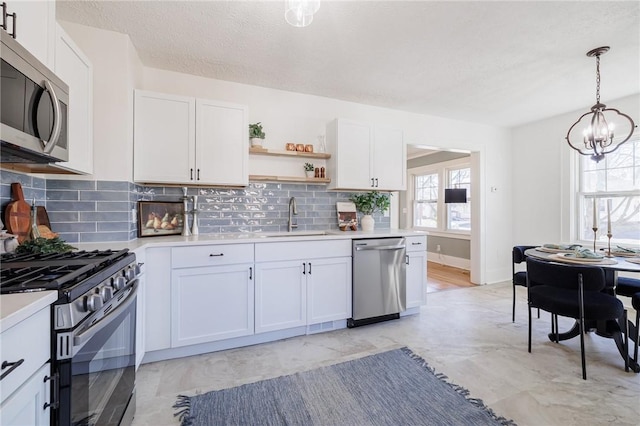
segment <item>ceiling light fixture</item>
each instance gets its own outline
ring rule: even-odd
[[[591,111],[582,115],[570,128],[566,137],[568,144],[582,155],[589,155],[596,163],[603,159],[605,155],[614,151],[631,138],[635,125],[631,117],[613,108],[608,108],[600,102],[600,56],[610,50],[609,45],[588,51],[586,56],[596,58],[596,104],[591,107]],[[582,133],[576,126],[584,119]],[[627,135],[624,138],[620,137],[616,138],[614,132],[617,128],[618,134]],[[629,126],[628,133],[625,132],[627,124]],[[575,127],[576,132],[572,133]]]
[[[319,9],[320,5],[320,0],[286,0],[285,7],[285,20],[291,25],[295,27],[306,27],[312,23],[314,15]]]

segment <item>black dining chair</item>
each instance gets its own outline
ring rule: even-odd
[[[634,347],[634,354],[633,359],[636,364],[638,361],[638,355],[640,343],[640,292],[636,292],[632,297],[632,305],[636,313],[635,323],[634,338],[633,340],[635,344]]]
[[[627,277],[617,277],[617,283],[615,291],[617,295],[622,296],[631,297],[636,293],[640,292],[640,279],[638,279]]]
[[[526,287],[527,285],[526,271],[516,271],[516,265],[518,265],[525,261],[527,257],[525,254],[525,251],[532,248],[534,248],[537,246],[526,246],[522,245],[520,246],[514,246],[512,250],[512,282],[513,292],[512,315],[512,322],[515,322],[515,315],[516,293],[516,286]],[[539,318],[539,311],[538,316]]]
[[[582,377],[586,380],[586,367],[584,341],[585,327],[585,322],[621,320],[624,325],[624,344],[627,348],[626,317],[626,312],[621,301],[614,296],[602,292],[606,285],[605,274],[603,268],[592,266],[563,265],[540,260],[529,257],[527,261],[527,278],[529,313],[529,322],[528,351],[531,352],[532,329],[531,320],[531,308],[539,308],[552,314],[552,322],[551,327],[555,342],[559,343],[558,330],[558,315],[575,319],[580,338],[582,371]],[[628,354],[625,358],[625,370],[628,370]]]

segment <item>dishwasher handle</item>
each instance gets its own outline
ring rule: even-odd
[[[356,246],[355,249],[356,251],[375,250],[396,250],[405,249],[405,245],[388,245],[384,246]]]

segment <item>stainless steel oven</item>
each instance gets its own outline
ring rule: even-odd
[[[135,386],[135,334],[137,290],[138,282],[134,280],[127,291],[122,294],[121,300],[114,299],[111,304],[107,303],[82,324],[88,324],[70,332],[63,331],[56,333],[57,348],[54,377],[56,373],[59,381],[59,399],[60,403],[55,416],[59,425],[115,425],[131,423],[135,406],[134,390]]]
[[[52,329],[51,371],[52,381],[51,425],[131,425],[135,408],[136,312],[140,265],[135,263],[135,255],[125,250],[116,252],[107,251],[77,252],[48,255],[2,255],[0,267],[0,288],[3,293],[25,292],[58,289],[58,299],[51,307]]]

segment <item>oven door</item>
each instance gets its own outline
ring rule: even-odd
[[[58,363],[60,378],[60,403],[57,425],[117,425],[121,423],[133,395],[135,382],[135,339],[136,305],[138,281],[134,280],[131,285],[131,292],[111,311],[106,304],[107,312],[104,317],[88,328],[73,336],[73,357]],[[128,410],[134,409],[133,405]]]

